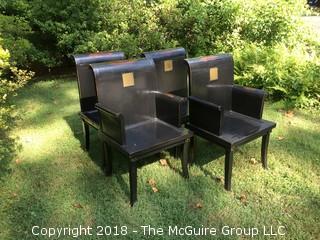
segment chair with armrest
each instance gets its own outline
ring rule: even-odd
[[[166,93],[168,97],[164,98],[163,95],[156,96],[157,117],[174,125],[180,127],[185,123],[187,116],[187,102],[188,92],[187,69],[184,60],[186,57],[186,52],[184,48],[176,48],[170,49],[148,52],[144,52],[142,56],[148,59],[152,59],[155,63],[156,71],[158,76],[156,86],[157,90],[162,93]]]
[[[89,65],[90,63],[106,62],[116,60],[121,60],[126,58],[123,52],[98,52],[100,53],[83,54],[79,54],[73,55],[74,60],[76,65],[77,78],[79,94],[80,104],[80,109],[81,109],[79,114],[82,121],[84,135],[85,149],[88,150],[90,145],[89,128],[90,126],[98,130],[99,124],[99,117],[98,112],[95,108],[95,104],[97,103],[97,96],[96,91],[95,82],[92,70]]]
[[[137,162],[146,157],[177,146],[182,145],[184,149],[182,159],[181,157],[183,174],[186,178],[188,176],[187,161],[188,163],[189,145],[192,134],[189,130],[176,127],[168,123],[157,118],[156,97],[159,93],[155,91],[156,77],[157,77],[153,61],[149,59],[141,59],[141,60],[104,64],[105,63],[91,64],[95,76],[98,100],[96,106],[100,115],[100,129],[99,133],[103,143],[105,168],[107,176],[112,173],[112,158],[110,149],[113,148],[119,151],[126,156],[129,160],[130,202],[132,206],[137,199]]]
[[[234,148],[262,136],[261,158],[263,167],[267,169],[267,151],[270,133],[276,125],[275,123],[261,119],[262,117],[265,94],[264,90],[255,89],[234,85],[233,64],[232,56],[228,54],[221,54],[221,55],[187,59],[186,61],[189,68],[190,86],[189,109],[189,121],[186,126],[197,135],[215,143],[223,147],[226,151],[225,160],[225,189],[231,190],[231,182],[233,159],[233,152]]]

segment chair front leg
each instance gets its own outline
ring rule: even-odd
[[[89,125],[84,121],[82,121],[83,130],[84,138],[84,142],[85,150],[88,151],[90,146],[90,138]]]
[[[110,146],[106,143],[107,142],[102,141],[103,155],[103,166],[106,176],[111,176],[112,174],[112,155]]]
[[[231,180],[232,176],[233,158],[233,149],[229,148],[230,149],[226,149],[225,162],[225,189],[228,191],[232,190],[231,189]]]
[[[129,166],[129,173],[130,191],[130,202],[131,208],[137,200],[137,166],[135,161],[132,161],[132,159],[130,159]]]
[[[186,139],[183,145],[183,157],[181,158],[182,166],[182,173],[185,178],[189,178],[188,167],[188,162],[190,150],[189,147],[190,143],[190,139],[188,139],[190,138]]]
[[[261,159],[263,168],[266,169],[268,168],[267,161],[267,156],[268,146],[269,144],[270,132],[268,133],[262,137],[261,154]]]

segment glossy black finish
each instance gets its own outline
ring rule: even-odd
[[[191,132],[185,129],[178,128],[158,118],[157,119],[156,96],[160,95],[164,98],[167,97],[155,90],[157,77],[155,70],[154,62],[149,59],[143,59],[139,60],[106,64],[100,63],[91,65],[96,79],[97,94],[99,103],[96,106],[99,112],[101,120],[100,124],[100,137],[107,145],[116,149],[129,158],[130,190],[130,198],[131,206],[136,201],[137,177],[136,161],[159,152],[181,145],[185,145],[185,153],[182,159],[183,172],[184,176],[188,176],[186,165],[188,160],[189,138],[193,137]]]
[[[175,126],[179,127],[186,121],[187,111],[187,98],[182,97],[171,94],[158,92],[156,95],[156,109],[157,117],[162,120]]]
[[[98,112],[95,108],[95,104],[97,103],[97,98],[95,82],[94,77],[92,70],[89,65],[92,63],[105,62],[124,59],[125,57],[124,52],[98,52],[100,53],[83,54],[79,54],[73,55],[75,62],[76,66],[78,87],[79,92],[80,106],[81,110],[80,115],[83,124],[85,145],[85,149],[88,150],[90,145],[89,132],[89,125],[97,129],[99,126],[99,117]]]
[[[233,149],[237,146],[244,144],[257,138],[263,136],[261,151],[261,156],[263,167],[267,168],[267,151],[270,133],[276,125],[275,123],[261,119],[262,116],[265,94],[262,90],[247,88],[233,85],[233,60],[231,55],[225,54],[221,55],[188,59],[186,61],[189,68],[190,85],[189,110],[189,121],[186,126],[196,134],[225,148],[226,153],[225,158],[225,189],[231,190],[231,180],[233,160]]]
[[[174,97],[170,98],[164,98],[160,96],[156,96],[157,100],[157,107],[162,108],[158,112],[158,117],[161,119],[172,119],[171,123],[178,127],[179,127],[186,121],[187,113],[187,98],[188,94],[187,67],[184,61],[186,57],[186,52],[184,48],[176,48],[172,49],[169,49],[143,53],[142,56],[148,59],[152,59],[154,61],[158,78],[157,77],[156,86],[157,91],[164,93],[170,94]],[[176,98],[173,96],[178,96],[181,98]],[[172,102],[176,100],[176,103]],[[172,106],[174,103],[175,107]]]

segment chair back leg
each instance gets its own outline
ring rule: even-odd
[[[261,154],[261,159],[263,168],[266,169],[268,168],[267,163],[267,154],[269,142],[270,134],[270,132],[268,133],[262,137]]]
[[[183,177],[188,178],[189,178],[188,167],[188,162],[190,150],[189,149],[190,141],[189,137],[188,139],[186,139],[183,145],[183,156],[181,160],[182,162],[182,171]]]
[[[112,175],[112,157],[111,148],[106,142],[102,141],[103,159],[103,165],[104,171],[107,177]]]
[[[226,149],[225,162],[225,189],[228,191],[232,190],[231,189],[231,180],[232,176],[233,158],[233,150],[231,149]]]
[[[83,130],[84,138],[84,146],[86,151],[88,151],[90,147],[90,138],[89,125],[84,121],[82,121]]]

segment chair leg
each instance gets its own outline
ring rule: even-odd
[[[188,160],[189,164],[194,164],[194,156],[196,144],[196,138],[194,135],[192,138],[191,136],[190,143],[190,147],[189,162]]]
[[[103,150],[103,166],[106,176],[111,176],[112,174],[112,155],[110,146],[105,142],[103,140],[102,144]]]
[[[189,147],[190,143],[190,139],[186,139],[183,145],[183,157],[181,158],[182,166],[182,173],[185,178],[189,178],[188,167],[188,162],[190,150]]]
[[[84,121],[82,121],[83,130],[84,138],[84,142],[85,150],[88,151],[90,146],[90,138],[89,125]]]
[[[181,155],[181,150],[180,146],[178,146],[174,148],[174,156],[176,159],[180,157]]]
[[[263,168],[266,169],[268,168],[267,161],[267,154],[269,141],[270,133],[268,133],[262,137],[261,155],[261,159]]]
[[[233,156],[233,150],[231,149],[226,149],[225,162],[225,189],[228,191],[232,190],[231,189],[231,182],[232,174]]]
[[[137,167],[136,162],[130,160],[129,167],[129,173],[130,191],[130,204],[132,208],[133,204],[137,201]]]

